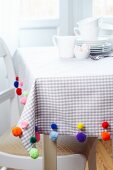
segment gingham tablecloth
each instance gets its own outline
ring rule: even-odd
[[[82,75],[77,75],[74,69],[70,72],[68,68],[66,73],[62,72],[57,74],[56,70],[52,72],[43,72],[35,79],[33,84],[26,104],[19,120],[18,125],[23,121],[26,120],[29,122],[29,128],[23,132],[23,136],[21,138],[22,142],[26,149],[30,149],[31,145],[29,141],[30,137],[35,134],[35,125],[38,126],[39,133],[44,134],[49,134],[51,130],[50,126],[54,121],[58,126],[58,130],[59,134],[73,135],[78,132],[76,127],[79,122],[84,123],[85,127],[85,133],[89,136],[95,136],[100,138],[101,133],[103,130],[100,124],[104,121],[108,121],[110,125],[108,131],[113,135],[113,74],[104,73],[100,74],[90,74],[90,72],[86,74]],[[57,65],[61,66],[60,59]],[[108,60],[111,61],[109,59],[105,61],[108,65]],[[101,68],[102,63],[100,63]],[[112,60],[113,63],[113,58]],[[81,62],[83,61],[78,61]],[[106,72],[106,67],[105,70]]]

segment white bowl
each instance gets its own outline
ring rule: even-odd
[[[75,51],[74,53],[76,58],[79,59],[85,59],[89,57],[90,52],[88,51],[89,52],[79,51]]]

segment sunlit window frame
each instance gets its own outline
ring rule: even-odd
[[[59,18],[57,19],[50,19],[52,18],[48,19],[30,19],[32,18],[28,19],[22,19],[20,20],[20,24],[19,28],[22,29],[30,29],[35,28],[33,29],[40,28],[47,28],[50,27],[48,28],[52,27],[50,28],[58,27],[60,19],[60,13],[61,13],[60,9],[61,7],[60,6],[62,5],[61,1],[65,2],[66,1],[68,0],[59,0]]]
[[[103,7],[102,7],[100,3],[100,7],[101,6],[100,10],[100,14],[98,14],[98,10],[96,15],[96,9],[95,11],[96,7],[95,9],[96,5],[95,0],[93,0],[93,5],[92,9],[93,13],[93,16],[104,16],[102,15],[107,16],[113,16],[113,14],[106,14],[105,11],[107,7],[106,4],[103,4],[104,2],[103,0],[102,3]],[[104,1],[107,3],[110,3],[108,1]],[[113,1],[111,0],[112,4],[113,6]],[[103,12],[104,10],[104,14]],[[97,0],[97,1],[98,1],[99,0]]]

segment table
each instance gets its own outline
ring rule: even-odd
[[[86,128],[85,131],[88,136],[100,137],[100,135],[103,130],[101,126],[102,121],[106,120],[111,124],[107,131],[111,131],[111,137],[113,133],[113,115],[112,117],[113,104],[113,58],[108,58],[96,61],[89,59],[79,61],[74,58],[67,59],[59,58],[57,50],[55,47],[43,47],[39,48],[18,49],[13,58],[14,64],[17,71],[20,76],[27,82],[27,86],[26,86],[29,90],[32,83],[32,86],[30,94],[26,105],[24,109],[18,124],[22,121],[26,119],[29,121],[30,125],[29,130],[25,131],[23,136],[22,141],[27,150],[32,146],[28,143],[30,136],[34,135],[34,124],[38,125],[39,133],[47,134],[51,131],[50,124],[55,121],[58,125],[59,134],[73,135],[78,132],[76,126],[78,122],[84,122]],[[48,144],[52,146],[53,144],[53,151],[51,152],[56,152],[55,145],[49,140],[47,135],[43,137],[46,138],[44,145],[46,150]],[[53,167],[56,163],[56,159],[53,159]]]

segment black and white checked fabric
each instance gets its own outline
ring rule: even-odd
[[[18,125],[24,120],[26,120],[29,122],[29,126],[28,130],[25,130],[21,138],[22,142],[26,149],[30,149],[31,145],[29,141],[30,137],[34,135],[35,131],[35,125],[37,125],[40,133],[44,134],[48,134],[51,130],[50,126],[54,121],[58,126],[58,130],[59,134],[64,134],[73,135],[78,132],[76,127],[79,122],[84,123],[85,127],[85,132],[87,136],[91,136],[100,137],[102,130],[101,123],[105,120],[109,122],[110,126],[107,130],[113,135],[113,75],[99,75],[97,76],[88,76],[52,77],[44,77],[36,79],[32,87],[26,104],[20,119]]]

